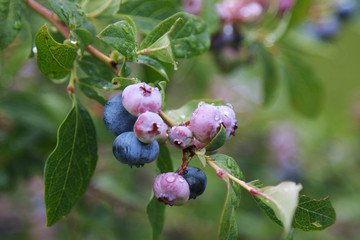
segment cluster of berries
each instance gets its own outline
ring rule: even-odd
[[[335,38],[338,34],[341,28],[342,24],[352,18],[356,14],[357,10],[357,0],[333,0],[328,2],[328,4],[322,4],[322,2],[316,2],[311,6],[310,13],[310,17],[309,22],[306,23],[304,28],[307,34],[321,40],[331,40]]]
[[[116,135],[113,145],[113,153],[117,160],[130,166],[140,167],[147,163],[153,162],[158,156],[159,152],[159,144],[163,144],[168,140],[172,145],[185,151],[190,148],[202,149],[208,145],[220,130],[222,125],[225,128],[227,140],[231,138],[237,128],[237,123],[234,112],[231,107],[223,105],[219,106],[202,102],[199,103],[198,108],[194,110],[191,118],[187,123],[169,127],[159,115],[162,103],[162,97],[158,88],[149,85],[145,83],[138,83],[126,87],[121,94],[110,99],[105,105],[103,117],[105,125],[108,131]],[[191,198],[195,198],[204,192],[206,185],[206,175],[201,169],[190,166],[178,169],[177,173],[171,172],[158,175],[154,182],[153,186],[154,194],[158,199],[166,204],[173,205],[181,205]]]

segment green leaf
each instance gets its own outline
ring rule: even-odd
[[[299,228],[305,231],[318,230],[322,230],[330,226],[335,223],[336,218],[336,214],[334,209],[330,201],[329,197],[319,200],[313,199],[307,196],[301,195],[299,198],[299,202],[295,213],[293,225],[294,228]]]
[[[241,180],[244,180],[244,176],[240,168],[237,163],[232,157],[222,154],[216,154],[214,155],[210,155],[210,157],[214,162],[214,163],[222,169],[229,173],[235,177]],[[234,190],[230,193],[232,193],[232,197],[231,197],[233,205],[237,206],[240,204],[241,196],[241,186],[235,182],[231,181],[231,188]]]
[[[155,59],[145,55],[140,55],[138,56],[138,60],[137,62],[144,65],[148,66],[154,70],[158,73],[168,81],[169,81],[169,79],[164,66],[158,61]]]
[[[156,26],[145,38],[140,45],[140,49],[155,49],[161,46],[166,46],[168,40],[169,42],[175,58],[190,58],[204,53],[210,47],[210,36],[207,30],[207,28],[203,21],[195,16],[184,12],[180,12],[166,19]]]
[[[238,228],[235,216],[235,211],[236,207],[233,203],[234,201],[232,198],[233,194],[232,193],[233,190],[227,181],[227,193],[222,213],[219,227],[218,232],[218,238],[216,239],[223,240],[234,240],[238,239]]]
[[[60,78],[64,78],[69,72],[77,55],[75,48],[69,45],[65,44],[61,44],[57,42],[52,38],[47,29],[46,24],[40,28],[35,37],[35,43],[37,50],[37,62],[39,69],[42,73],[50,78],[54,78],[56,79]]]
[[[124,58],[123,63],[119,72],[119,76],[122,77],[128,77],[131,73],[131,69],[126,62],[126,58],[125,60]]]
[[[300,57],[292,54],[287,53],[283,62],[284,66],[283,70],[285,79],[286,80],[292,106],[299,112],[308,117],[314,117],[318,115],[321,109],[323,101],[323,89],[311,68]]]
[[[4,49],[14,40],[21,28],[22,23],[21,22],[21,15],[22,17],[21,11],[22,7],[21,0],[4,0],[0,2],[0,50]]]
[[[81,53],[82,56],[83,54],[83,53],[89,44],[91,43],[92,39],[92,34],[87,30],[82,28],[78,28],[71,32],[71,34],[75,39],[77,47],[78,46],[79,46]]]
[[[80,84],[79,86],[81,90],[87,97],[97,101],[98,102],[104,106],[106,104],[107,100],[106,98],[101,95],[95,90],[92,88],[85,85]]]
[[[154,240],[158,239],[161,233],[163,227],[165,216],[165,204],[159,202],[153,194],[152,195],[151,199],[147,206],[147,210],[146,210],[152,229],[152,239]],[[158,174],[168,172],[172,172],[173,168],[170,154],[168,148],[164,145],[165,146],[160,146],[160,150],[159,155],[156,162],[157,162],[157,170],[156,170]]]
[[[195,153],[195,155],[199,160],[204,168],[206,167],[206,160],[205,156],[206,150],[204,147],[203,149],[197,150]]]
[[[296,26],[303,21],[303,19],[307,16],[308,12],[309,9],[312,2],[312,0],[303,0],[301,1],[295,1],[295,3],[291,11],[291,16],[289,20],[288,27],[289,28],[295,27]]]
[[[147,34],[157,25],[163,20],[169,17],[177,12],[181,11],[181,5],[179,1],[169,0],[133,0],[131,1],[127,1],[122,4],[119,13],[125,14],[133,19],[139,31],[143,33]]]
[[[203,5],[201,13],[201,18],[204,20],[208,27],[210,33],[213,34],[217,31],[218,31],[220,23],[219,18],[219,16],[216,11],[216,8],[214,7],[217,1],[218,0],[205,0],[207,1],[203,1]]]
[[[85,1],[85,5],[83,7],[84,11],[86,11],[88,15],[92,17],[105,18],[113,17],[119,9],[120,5],[120,0],[99,0],[97,1]]]
[[[301,184],[297,184],[294,182],[282,182],[276,186],[266,186],[258,190],[263,193],[268,197],[265,198],[261,196],[255,195],[255,198],[259,199],[272,210],[272,212],[267,208],[264,209],[267,213],[274,214],[277,219],[281,222],[284,229],[284,235],[288,237],[289,231],[290,232],[295,212],[298,202],[299,192],[302,188]]]
[[[114,76],[113,72],[109,69],[109,67],[102,62],[96,58],[90,55],[84,55],[81,59],[77,61],[80,67],[88,76],[100,78],[106,80],[110,82],[111,80]]]
[[[218,149],[222,146],[223,146],[226,141],[226,130],[224,126],[222,124],[221,127],[219,131],[216,135],[206,147],[206,150],[210,152]]]
[[[123,20],[112,24],[108,25],[104,30],[97,35],[97,37],[118,51],[128,59],[131,61],[135,61],[137,58],[136,50],[137,52],[136,31],[132,23],[127,20]]]
[[[94,77],[84,77],[86,78],[82,78],[78,79],[78,82],[83,85],[85,85],[89,87],[95,88],[108,91],[111,90],[117,90],[120,88],[116,85],[115,85],[112,83],[100,78]]]
[[[277,71],[275,63],[275,59],[273,57],[263,45],[259,44],[257,44],[257,48],[260,60],[262,62],[263,70],[263,101],[264,105],[268,105],[270,102],[274,97],[278,84],[278,80]]]
[[[181,107],[177,109],[166,111],[166,114],[172,119],[174,123],[179,124],[189,121],[192,116],[192,112],[198,107],[199,102],[204,101],[202,102],[210,103],[214,103],[215,105],[219,105],[223,104],[222,100],[215,100],[201,99],[197,99],[199,100],[194,100],[190,101]]]
[[[23,63],[27,60],[30,55],[33,44],[31,29],[30,25],[24,21],[23,26],[18,35],[14,41],[15,44],[11,44],[5,49],[0,52],[0,85],[6,86],[13,78],[15,75],[23,65]]]
[[[85,14],[83,10],[76,0],[50,0],[48,1],[52,9],[66,25],[70,27],[71,29],[79,27],[84,23],[86,19]]]
[[[45,188],[45,206],[46,210],[47,226],[51,226],[68,214],[81,196],[85,193],[96,166],[97,158],[97,144],[95,128],[91,118],[89,114],[81,104],[78,99],[73,98],[73,106],[66,118],[60,126],[58,132],[57,141],[57,145],[55,149],[50,155],[45,164],[44,176]]]
[[[112,83],[115,84],[117,89],[122,90],[126,87],[133,84],[139,82],[135,79],[131,78],[118,77],[116,77],[112,79]]]

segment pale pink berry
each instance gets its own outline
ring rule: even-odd
[[[231,136],[235,135],[235,131],[238,127],[237,126],[237,122],[236,118],[235,113],[232,108],[231,108],[228,106],[222,105],[224,106],[218,106],[218,108],[220,112],[223,126],[225,127],[226,133],[226,138],[228,141],[231,137]]]
[[[203,3],[203,1],[201,0],[183,0],[183,4],[184,11],[194,15],[199,15],[202,9]]]
[[[158,201],[162,202],[171,206],[176,205],[182,205],[189,200],[190,194],[190,189],[189,185],[185,179],[181,176],[176,173],[172,172],[167,172],[169,173],[164,173],[157,176],[153,184],[153,188],[154,194]]]
[[[209,143],[216,135],[220,128],[222,121],[220,112],[217,107],[212,104],[208,104],[203,102],[200,102],[197,109],[194,110],[192,116],[190,120],[190,127],[194,137],[201,142],[205,143]]]
[[[158,88],[152,87],[145,83],[138,83],[127,86],[124,90],[122,94],[122,102],[125,109],[134,116],[138,116],[142,113],[147,111],[156,113],[160,110],[162,101],[162,97],[160,92]]]
[[[208,144],[207,143],[203,143],[199,141],[195,138],[193,142],[193,144],[197,149],[201,149],[205,148]]]
[[[157,139],[157,142],[160,144],[164,144],[168,138],[168,128],[169,128],[167,124],[165,123],[161,125],[160,134]]]
[[[160,116],[156,113],[155,113],[147,111],[141,114],[140,114],[136,121],[134,125],[134,132],[136,136],[141,142],[146,143],[150,143],[158,139],[165,129],[166,132],[166,130],[163,125],[166,125]]]
[[[171,128],[168,134],[168,137],[171,144],[178,148],[179,148],[183,149],[188,147],[191,146],[194,140],[191,130],[186,126],[175,126]]]

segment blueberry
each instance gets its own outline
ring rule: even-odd
[[[169,172],[158,175],[154,181],[153,186],[153,191],[156,198],[160,201],[171,206],[176,205],[182,205],[189,200],[190,190],[189,185],[185,179],[181,176],[173,172]]]
[[[155,113],[147,111],[144,113],[140,114],[136,122],[135,121],[134,130],[135,134],[141,142],[146,143],[150,143],[156,140],[160,137],[167,134],[166,133],[168,127],[167,126],[160,116],[156,113]]]
[[[328,17],[320,20],[316,23],[315,24],[315,33],[317,37],[323,40],[330,40],[334,38],[335,38],[338,33],[340,28],[340,24],[338,19],[335,17]]]
[[[207,178],[204,172],[200,169],[196,167],[190,166],[188,166],[180,175],[186,180],[190,187],[190,197],[188,198],[192,198],[194,199],[198,196],[202,194],[205,190],[207,183]],[[177,171],[177,173],[180,169],[180,167]]]
[[[128,164],[131,168],[134,164],[137,167],[142,166],[146,163],[150,163],[156,159],[159,153],[159,144],[155,141],[149,144],[146,144],[139,141],[134,132],[125,132],[116,137],[113,144],[113,153],[117,160],[125,164]]]
[[[112,98],[105,104],[103,116],[104,123],[108,131],[116,135],[117,136],[124,132],[132,131],[137,117],[136,117],[132,115],[123,107],[122,100],[122,96],[121,94]]]
[[[353,17],[357,10],[357,4],[356,0],[346,0],[344,1],[339,1],[339,2],[336,6],[336,12],[339,19],[339,20],[344,21],[348,20]]]
[[[168,134],[169,142],[175,147],[183,149],[188,147],[191,146],[194,140],[191,130],[186,126],[175,126],[170,129]]]
[[[162,102],[162,97],[160,92],[158,88],[149,86],[149,85],[143,82],[141,83],[133,84],[126,87],[123,92],[122,97],[122,101],[125,108],[128,112],[135,116],[139,116],[142,113],[148,111],[156,113],[160,110]]]

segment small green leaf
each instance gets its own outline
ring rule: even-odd
[[[131,69],[126,62],[126,58],[125,60],[124,58],[123,63],[119,72],[119,76],[122,77],[128,77],[131,73]]]
[[[159,24],[148,34],[140,45],[140,49],[150,49],[159,47],[159,42],[161,42],[162,46],[166,46],[167,36],[171,46],[171,48],[175,58],[188,58],[193,57],[199,55],[203,53],[209,48],[210,44],[210,36],[205,25],[202,20],[193,15],[184,12],[180,12],[166,19]]]
[[[195,152],[195,156],[198,158],[201,163],[203,167],[206,167],[206,160],[205,156],[206,150],[205,148],[202,149]]]
[[[122,90],[126,87],[133,84],[139,82],[135,79],[131,78],[118,77],[116,77],[112,79],[112,83],[115,84],[117,89]]]
[[[57,42],[52,38],[47,29],[46,24],[40,28],[35,37],[35,43],[37,50],[37,62],[39,69],[42,73],[50,78],[54,78],[56,79],[60,78],[64,78],[69,72],[77,55],[75,48],[67,44],[61,44]]]
[[[97,37],[118,51],[128,59],[131,61],[135,61],[137,58],[136,50],[137,52],[136,32],[134,28],[132,23],[127,20],[124,20],[108,25],[104,30],[97,35]]]
[[[220,105],[224,103],[220,100],[215,100],[201,99],[197,99],[199,100],[194,100],[190,101],[181,107],[177,109],[166,111],[166,114],[172,119],[174,123],[179,124],[189,121],[192,116],[192,112],[198,107],[199,102],[203,101],[204,102],[209,103],[213,103],[216,105]]]
[[[21,12],[22,7],[21,0],[5,0],[0,2],[0,50],[5,49],[8,45],[10,43],[13,41],[20,30],[22,25],[21,18],[22,15]]]
[[[164,66],[158,61],[155,59],[145,55],[140,55],[139,54],[137,63],[143,64],[150,67],[151,68],[157,72],[168,81],[169,81],[169,79]]]
[[[81,59],[77,61],[81,69],[90,77],[95,77],[100,78],[106,80],[110,82],[111,80],[114,76],[113,72],[109,69],[109,67],[102,62],[96,58],[90,55],[84,55]]]
[[[210,157],[214,162],[214,163],[222,169],[229,173],[235,177],[241,180],[244,180],[244,176],[240,168],[237,163],[232,157],[222,154],[216,154],[214,155],[210,155]],[[237,206],[240,204],[241,196],[241,186],[235,182],[231,181],[231,187],[233,190],[232,203],[233,205]]]
[[[221,127],[219,131],[216,135],[206,147],[206,150],[210,152],[218,149],[222,146],[223,146],[226,141],[226,130],[224,126],[222,124]]]
[[[105,18],[109,18],[114,16],[119,9],[120,5],[120,0],[103,0],[101,1],[85,1],[85,5],[83,7],[87,14],[91,16],[92,17]]]
[[[94,77],[85,77],[87,78],[82,78],[78,79],[78,82],[83,85],[85,85],[89,87],[95,88],[103,90],[117,90],[118,88],[118,86],[112,83],[100,78]]]
[[[291,102],[293,107],[299,112],[308,117],[314,117],[318,115],[321,109],[323,100],[323,91],[322,87],[318,81],[313,71],[300,57],[293,54],[287,53],[283,62],[284,66],[283,70],[284,72],[284,76],[286,80]]]
[[[133,19],[139,31],[143,33],[147,34],[163,20],[169,17],[177,12],[181,11],[181,5],[179,1],[169,0],[134,0],[128,1],[122,3],[119,13],[125,14]]]
[[[52,9],[66,25],[70,27],[71,29],[79,27],[84,23],[86,19],[85,14],[81,7],[76,0],[50,0],[48,1]]]
[[[238,228],[235,216],[235,212],[236,206],[233,204],[234,200],[232,200],[232,198],[233,194],[231,193],[233,190],[229,183],[227,181],[227,193],[222,213],[219,227],[218,232],[218,240],[234,240],[238,239]]]
[[[71,35],[75,38],[76,44],[77,45],[79,46],[81,53],[82,56],[83,54],[83,53],[89,44],[91,43],[92,39],[92,34],[87,30],[82,28],[78,28],[71,32]]]
[[[301,195],[299,198],[299,202],[295,213],[293,225],[294,228],[299,228],[305,231],[318,230],[322,230],[330,226],[335,223],[336,218],[336,214],[334,209],[330,201],[329,197],[319,200],[313,199],[307,196]]]
[[[44,176],[45,188],[45,206],[46,210],[47,226],[51,226],[69,213],[74,205],[85,192],[91,179],[96,166],[97,158],[97,144],[95,128],[91,118],[89,114],[81,104],[78,99],[73,98],[73,106],[66,118],[60,126],[58,132],[57,141],[57,145],[55,149],[50,155],[45,164]]]
[[[151,199],[147,206],[147,210],[146,210],[152,229],[152,238],[153,240],[157,240],[159,237],[161,233],[163,227],[165,216],[165,204],[159,202],[153,194],[152,195]],[[173,168],[170,154],[168,148],[165,146],[160,146],[160,150],[159,155],[156,162],[157,162],[157,166],[156,171],[158,174],[168,172],[172,172]]]
[[[273,57],[263,45],[259,44],[257,44],[257,48],[260,60],[262,62],[263,70],[263,101],[264,105],[268,105],[271,100],[273,100],[278,84],[278,80],[277,71],[275,63],[275,59]]]
[[[87,97],[97,101],[98,102],[104,106],[106,104],[107,100],[104,96],[100,95],[97,91],[92,88],[85,85],[80,84],[79,86],[81,90]]]
[[[287,236],[290,232],[293,220],[294,215],[298,202],[299,192],[302,188],[301,184],[297,184],[294,182],[282,182],[276,186],[269,186],[258,189],[263,193],[267,195],[267,199],[261,196],[254,196],[259,199],[270,208],[272,209],[274,214],[275,214],[276,218],[280,220],[284,229],[284,235]]]

